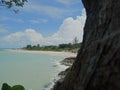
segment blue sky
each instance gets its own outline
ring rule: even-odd
[[[82,41],[83,29],[83,28],[85,21],[86,16],[84,8],[82,4],[81,0],[28,0],[27,4],[26,2],[23,8],[17,8],[20,10],[18,14],[16,14],[12,11],[17,7],[10,8],[12,9],[7,9],[6,7],[2,6],[0,8],[0,13],[1,11],[0,18],[0,48],[8,48],[23,47],[27,45],[27,44],[31,44],[34,45],[39,43],[41,45],[56,45],[62,43],[67,43],[72,42],[72,40],[76,37],[78,38],[80,42]]]

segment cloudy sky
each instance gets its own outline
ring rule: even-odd
[[[0,6],[0,13],[1,11],[0,18],[0,48],[14,48],[23,47],[29,44],[34,45],[38,44],[43,45],[56,45],[62,43],[71,43],[76,36],[79,40],[80,43],[82,41],[83,33],[83,29],[86,17],[85,11],[83,6],[81,0],[28,0],[27,4],[26,2],[23,8],[19,8],[19,10],[20,10],[18,14],[15,14],[13,10],[15,7],[8,9],[6,7],[2,6]]]

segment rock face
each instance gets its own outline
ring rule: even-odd
[[[73,63],[75,62],[76,58],[74,57],[69,57],[67,58],[66,58],[60,62],[62,65],[69,66],[68,68],[63,71],[62,70],[59,74],[58,72],[58,77],[61,78],[57,80],[54,85],[52,89],[49,90],[58,90],[59,86],[61,86],[61,85],[63,82],[65,77],[69,72]]]
[[[77,58],[73,57],[67,57],[69,58],[65,58],[63,61],[59,62],[63,65],[67,66],[71,66],[75,60]]]
[[[120,0],[82,0],[86,10],[87,14],[87,18],[86,23],[84,29],[84,37],[82,45],[77,56],[77,58],[70,71],[65,78],[63,82],[58,88],[58,90],[120,90]]]

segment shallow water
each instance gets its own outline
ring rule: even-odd
[[[66,56],[56,55],[44,54],[32,53],[14,52],[4,51],[0,51],[0,89],[2,85],[2,83],[6,82],[10,85],[12,86],[13,85],[20,84],[24,86],[26,90],[47,90],[47,89],[51,84],[52,81],[55,77],[59,71],[60,67],[58,66],[58,62],[64,59],[65,57]],[[45,86],[46,88],[46,89],[44,88]]]

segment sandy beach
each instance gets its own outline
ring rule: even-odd
[[[28,50],[18,49],[8,49],[10,50],[6,50],[10,52],[15,52],[28,53],[33,53],[42,54],[40,53],[45,54],[49,54],[54,55],[52,54],[60,55],[68,57],[76,57],[77,55],[77,53],[68,52],[64,52],[63,50],[63,52],[51,51],[37,51],[31,50],[33,51]]]

